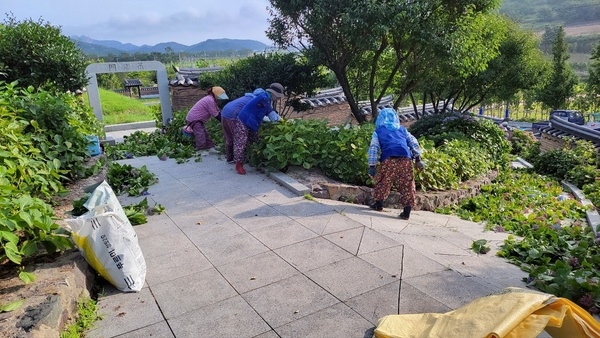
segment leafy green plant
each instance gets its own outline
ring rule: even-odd
[[[511,144],[511,154],[523,157],[524,158],[528,157],[528,153],[532,151],[530,150],[534,147],[539,143],[531,132],[528,132],[517,129],[512,131],[512,135],[509,140]]]
[[[109,166],[107,177],[107,181],[117,196],[126,193],[130,196],[140,196],[143,194],[147,193],[148,187],[158,182],[158,180],[155,175],[148,170],[146,166],[142,166],[141,168],[136,168],[130,165],[113,162]]]
[[[165,128],[165,131],[161,130],[157,130],[151,133],[141,131],[137,131],[124,138],[124,142],[114,145],[105,147],[105,153],[107,157],[112,160],[126,159],[138,156],[157,156],[162,159],[173,158],[179,163],[185,162],[192,158],[197,156],[193,143],[193,138],[187,137],[182,134],[181,127],[184,125],[180,119],[174,119],[171,125]]]
[[[534,170],[539,173],[544,175],[548,175],[560,180],[564,179],[569,171],[580,163],[578,158],[574,152],[569,150],[554,149],[539,155],[533,162]]]
[[[593,165],[578,165],[569,170],[565,175],[565,179],[569,182],[581,188],[588,184],[594,183],[599,176],[600,178],[600,170]]]
[[[319,166],[326,175],[350,184],[360,184],[371,183],[367,173],[368,169],[368,149],[370,144],[371,136],[374,130],[373,124],[364,124],[359,127],[345,128],[341,127],[328,131],[329,137],[322,137],[323,145],[321,149],[321,157]]]
[[[324,121],[312,120],[301,120],[299,121],[284,121],[274,124],[263,124],[259,131],[259,141],[249,147],[249,153],[250,163],[257,166],[263,166],[285,171],[288,166],[302,166],[307,169],[318,166],[321,153],[321,148],[325,137],[329,138],[326,124]]]
[[[562,149],[554,149],[540,155],[532,160],[535,171],[541,174],[548,175],[560,180],[567,179],[572,180],[574,184],[581,188],[584,184],[592,183],[598,175],[598,170],[597,162],[598,156],[591,142],[582,140],[567,139],[565,145]]]
[[[442,212],[454,212],[462,218],[485,223],[487,229],[502,232],[507,232],[523,237],[519,241],[512,235],[504,242],[498,255],[507,259],[529,273],[528,283],[545,292],[570,299],[589,311],[597,313],[600,302],[600,256],[600,240],[589,227],[584,226],[585,208],[573,198],[567,198],[560,185],[551,178],[532,173],[517,171],[501,172],[494,183],[483,186],[479,195],[463,201],[456,206],[438,210]]]
[[[442,146],[445,142],[455,139],[470,139],[475,141],[480,144],[481,148],[486,150],[496,166],[505,167],[509,162],[510,144],[506,139],[504,132],[490,120],[486,119],[478,119],[473,114],[453,113],[446,113],[420,119],[410,126],[409,130],[413,135],[419,139],[425,137],[433,141],[436,147]]]
[[[57,94],[32,87],[28,87],[15,94],[8,96],[8,104],[16,109],[19,116],[30,123],[22,132],[30,135],[34,146],[39,149],[48,162],[56,159],[65,170],[62,180],[72,180],[85,177],[87,171],[85,160],[90,157],[88,152],[89,140],[85,137],[94,135],[99,136],[104,135],[100,124],[93,114],[90,107],[86,107],[74,94],[62,93]]]
[[[0,178],[0,225],[0,261],[7,259],[17,266],[23,264],[23,259],[43,253],[52,253],[74,247],[73,246],[66,231],[53,222],[53,209],[41,199],[32,197],[28,194],[20,191],[12,185],[4,178]],[[21,270],[20,276],[23,281],[28,282],[32,279],[31,275]]]
[[[483,239],[481,239],[479,240],[473,241],[472,246],[471,244],[471,249],[475,252],[479,254],[485,254],[491,250],[489,246],[487,244],[487,240]]]
[[[582,187],[585,195],[593,204],[596,208],[600,208],[600,181],[595,181],[595,182],[587,184],[586,184]]]
[[[5,304],[0,304],[0,313],[5,312],[11,312],[16,310],[21,307],[24,303],[26,301],[22,300],[18,300]]]
[[[133,204],[123,207],[123,209],[131,224],[134,225],[138,225],[147,223],[147,217],[156,214],[160,214],[165,211],[165,207],[160,204],[155,203],[155,206],[149,207],[147,198],[145,198],[137,204]]]
[[[415,172],[415,185],[417,189],[424,191],[431,191],[429,190],[439,191],[451,189],[458,187],[460,180],[455,171],[456,163],[455,159],[435,148],[433,142],[422,137],[419,141],[422,152],[421,158],[426,167],[426,170]]]
[[[85,332],[92,328],[96,321],[102,319],[102,316],[98,314],[98,308],[97,303],[95,300],[82,297],[78,300],[77,308],[78,306],[77,319],[73,323],[66,327],[64,331],[60,335],[61,338],[78,338],[83,336]]]
[[[454,139],[445,142],[438,150],[453,159],[452,163],[454,172],[456,172],[459,181],[463,182],[486,173],[494,167],[494,163],[487,151],[480,146],[478,142],[470,139]]]

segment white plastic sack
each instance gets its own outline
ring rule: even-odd
[[[84,205],[89,211],[79,217],[66,220],[72,229],[72,238],[88,263],[103,277],[118,289],[122,291],[140,291],[144,284],[146,272],[146,264],[134,230],[111,187],[104,180],[94,191]]]

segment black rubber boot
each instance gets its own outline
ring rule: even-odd
[[[371,209],[373,209],[377,211],[382,211],[383,209],[383,201],[379,200],[378,200],[373,203],[369,205]]]
[[[411,208],[410,206],[405,206],[403,212],[400,213],[399,218],[404,220],[408,220],[410,216]]]

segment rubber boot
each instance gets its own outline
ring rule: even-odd
[[[246,173],[245,168],[244,170],[242,162],[236,162],[236,169],[237,173],[241,175],[245,175]]]
[[[371,209],[373,209],[377,211],[382,211],[383,207],[383,201],[379,200],[376,200],[375,202],[369,205]]]
[[[410,216],[411,208],[410,206],[405,206],[403,212],[400,213],[399,218],[404,220],[408,220]]]

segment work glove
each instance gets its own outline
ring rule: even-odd
[[[374,166],[369,166],[368,173],[369,176],[374,177],[376,174],[376,167]]]
[[[425,167],[424,163],[419,160],[416,162],[415,163],[415,167],[416,167],[418,171],[421,171],[425,169]]]

